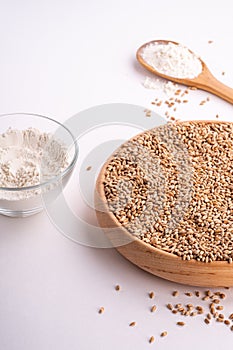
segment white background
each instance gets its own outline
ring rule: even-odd
[[[183,43],[202,57],[216,77],[233,87],[232,14],[231,1],[166,1],[148,0],[143,2],[136,0],[101,1],[27,0],[0,0],[0,113],[21,112],[31,112],[45,115],[63,122],[73,115],[87,108],[107,103],[130,103],[152,108],[150,102],[156,97],[164,98],[163,92],[145,89],[142,84],[147,72],[136,63],[135,54],[138,47],[145,42],[155,39],[169,39]],[[182,318],[172,314],[165,307],[167,302],[198,303],[197,299],[184,296],[184,291],[195,291],[194,287],[180,286],[153,276],[139,269],[124,259],[114,249],[98,249],[86,247],[67,239],[53,226],[45,212],[26,219],[11,219],[0,216],[0,350],[72,350],[145,349],[149,347],[159,349],[177,348],[181,349],[221,349],[232,344],[233,334],[228,327],[214,322],[208,326],[203,322],[203,316],[185,318],[186,326],[180,329],[175,323]],[[232,120],[232,105],[202,91],[196,91],[189,95],[189,103],[180,107],[177,116],[182,119],[214,119],[218,113],[221,120]],[[233,294],[231,289],[225,291],[227,298],[224,302],[226,316],[233,311]],[[180,291],[180,296],[174,300],[170,293],[176,289]],[[159,310],[154,314],[150,313],[150,306],[155,303]],[[155,290],[155,300],[150,300],[147,293]],[[208,96],[211,100],[203,106],[198,104]],[[165,330],[169,332],[167,338],[160,338],[160,333]],[[98,315],[99,306],[105,306],[104,314]],[[116,283],[121,285],[120,293],[113,290]],[[153,334],[156,342],[149,345],[148,340]],[[131,321],[137,321],[137,326],[133,328],[128,326]],[[73,206],[80,206],[74,197],[72,201]],[[165,109],[153,109],[162,115]],[[85,146],[80,157],[85,157]]]

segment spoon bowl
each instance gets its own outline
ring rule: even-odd
[[[233,104],[233,89],[227,86],[215,78],[210,71],[205,63],[202,59],[198,58],[202,65],[202,71],[197,77],[193,78],[179,78],[167,75],[160,72],[150,65],[143,57],[143,51],[148,45],[157,43],[158,44],[165,45],[171,43],[176,44],[174,45],[179,45],[179,43],[173,41],[161,40],[154,40],[149,42],[142,45],[137,51],[136,56],[139,63],[145,68],[156,75],[174,82],[188,86],[193,87],[207,91],[223,99],[232,104]],[[189,50],[192,54],[194,53],[190,50]]]

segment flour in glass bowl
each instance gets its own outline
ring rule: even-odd
[[[67,167],[69,163],[69,158],[67,148],[60,142],[53,138],[51,134],[39,131],[38,129],[30,128],[23,130],[17,130],[9,128],[6,132],[0,135],[0,186],[2,189],[0,193],[1,200],[22,200],[41,193],[37,188],[37,190],[12,192],[4,191],[4,188],[16,188],[18,189],[38,185],[54,178],[63,172]]]
[[[152,42],[144,47],[141,55],[145,62],[146,62],[152,67],[159,72],[168,76],[181,79],[184,78],[192,79],[197,77],[202,71],[202,64],[200,59],[186,47],[180,44],[175,44],[171,42],[165,44],[157,42]]]

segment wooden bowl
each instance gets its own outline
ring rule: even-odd
[[[233,263],[231,264],[226,261],[200,262],[193,259],[188,261],[182,259],[174,254],[166,252],[146,243],[130,234],[119,222],[113,213],[109,209],[104,189],[104,181],[106,169],[112,157],[103,166],[99,174],[96,184],[96,192],[95,199],[96,213],[99,224],[118,252],[131,262],[147,272],[165,279],[179,283],[196,286],[217,287],[228,287],[233,286]],[[212,121],[203,121],[203,123],[212,123]]]

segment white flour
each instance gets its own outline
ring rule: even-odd
[[[166,81],[165,79],[159,78],[153,78],[146,76],[144,82],[142,83],[144,87],[148,89],[161,90],[167,95],[169,96],[173,95],[178,88],[178,85],[170,81]]]
[[[200,59],[196,55],[192,53],[184,46],[179,44],[177,45],[173,43],[169,42],[168,44],[152,43],[147,45],[144,49],[142,53],[142,57],[144,60],[146,62],[160,73],[173,77],[180,78],[189,78],[191,79],[197,77],[202,71],[202,65]]]
[[[16,130],[8,129],[5,133],[0,135],[0,187],[6,188],[22,188],[39,184],[48,180],[50,180],[61,173],[69,165],[67,148],[60,142],[54,139],[50,134],[41,132],[37,129],[29,128],[25,130]],[[39,193],[38,189],[33,191],[8,192],[3,190],[0,191],[0,199],[9,200],[23,200]]]

